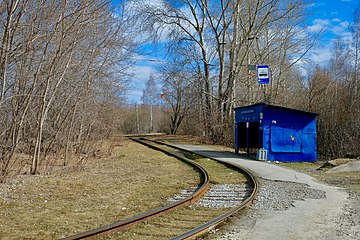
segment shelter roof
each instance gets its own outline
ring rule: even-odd
[[[239,109],[243,109],[251,107],[258,107],[262,106],[265,107],[281,109],[289,111],[294,111],[301,112],[305,114],[309,114],[317,116],[320,114],[316,113],[315,113],[302,110],[280,106],[274,105],[263,103],[261,102],[256,104],[244,106],[234,108],[235,111]]]

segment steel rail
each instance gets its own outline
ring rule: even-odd
[[[186,149],[159,141],[154,140],[150,140],[152,142],[168,146],[183,151],[196,154],[222,163],[230,166],[235,167],[244,173],[251,180],[253,189],[251,195],[248,197],[237,206],[233,208],[225,213],[213,219],[206,223],[191,230],[187,232],[172,238],[172,240],[177,240],[192,239],[199,236],[204,234],[214,228],[219,224],[235,213],[239,211],[245,207],[250,205],[255,199],[255,197],[258,191],[258,182],[254,174],[247,170],[238,166],[233,166],[232,164],[219,161],[213,158],[209,158],[209,157]]]
[[[177,240],[192,239],[208,232],[212,229],[213,229],[219,224],[224,221],[229,217],[247,206],[249,206],[255,199],[258,189],[258,183],[254,175],[248,171],[244,169],[237,167],[238,168],[242,171],[251,179],[253,187],[253,190],[250,196],[248,197],[237,206],[225,213],[213,219],[206,223],[191,230],[187,232],[172,238],[172,240]],[[209,158],[211,159],[216,161],[216,159]],[[200,155],[202,154],[197,154]]]
[[[135,138],[129,138],[132,140],[147,146],[156,150],[161,151],[165,153],[189,164],[199,171],[202,176],[202,181],[196,191],[191,195],[182,200],[177,201],[171,204],[166,205],[149,211],[138,215],[134,217],[130,218],[101,227],[87,231],[63,238],[63,240],[88,239],[96,238],[100,236],[125,230],[137,224],[139,224],[145,221],[176,209],[190,204],[196,201],[204,195],[210,186],[208,172],[199,165],[195,163],[190,161],[184,157],[179,154],[172,152],[166,151],[151,144],[145,142],[145,139],[140,140]]]

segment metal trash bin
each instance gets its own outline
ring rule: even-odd
[[[267,150],[263,149],[259,149],[257,152],[256,158],[257,160],[261,160],[263,161],[267,160]]]

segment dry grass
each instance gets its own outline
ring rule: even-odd
[[[192,144],[199,145],[199,144],[211,147],[220,151],[224,151],[233,153],[234,152],[234,148],[229,147],[220,145],[216,145],[210,144],[212,145],[207,144],[202,138],[194,136],[182,135],[166,135],[162,136],[158,136],[152,137],[152,139],[160,141],[169,142],[167,143],[187,144]]]
[[[200,225],[220,215],[230,209],[226,208],[218,208],[218,209],[202,207],[193,205],[178,209],[175,211],[154,219],[152,219],[129,230],[101,238],[102,239],[168,239],[191,229]],[[212,160],[193,154],[182,152],[189,159],[204,167],[209,172],[210,182],[213,184],[229,184],[234,183],[238,184],[247,181],[243,174],[232,168]],[[192,138],[181,137],[178,139],[175,135],[170,137],[166,137],[166,139],[177,143],[179,142],[194,143]],[[180,151],[164,146],[158,146],[169,151],[179,152]],[[180,191],[175,194],[173,192],[172,195],[178,195]],[[185,189],[188,187],[184,187],[181,189]]]
[[[149,239],[153,240],[168,239],[173,238],[183,233],[201,225],[212,219],[213,219],[225,212],[225,211],[229,209],[215,209],[200,207],[191,206],[187,206],[187,207],[175,210],[175,211],[137,226],[125,232],[112,235],[103,239],[117,239],[136,240]]]
[[[194,205],[191,205],[184,208],[181,208],[174,211],[163,216],[150,220],[145,223],[138,225],[130,230],[112,235],[103,239],[120,239],[139,240],[144,239],[155,240],[172,238],[201,225],[219,216],[229,210],[229,208],[211,208]],[[186,152],[182,153],[189,159],[195,162],[204,168],[208,173],[211,184],[239,184],[244,183],[248,180],[241,172],[216,161]],[[165,149],[169,147],[161,147]]]
[[[122,140],[121,146],[117,146],[113,154],[105,158],[95,158],[81,167],[81,171],[69,171],[69,168],[59,169],[52,175],[40,176],[23,175],[13,179],[7,183],[0,185],[0,239],[52,239],[66,236],[121,220],[160,206],[170,197],[178,193],[180,189],[187,188],[198,183],[198,174],[192,168],[177,160],[163,154],[127,140]]]
[[[321,162],[314,163],[280,163],[281,166],[292,168],[299,171],[304,172],[320,180],[329,184],[350,190],[354,190],[360,192],[360,176],[359,172],[349,172],[329,173],[327,168],[321,169],[319,168],[325,164]],[[346,163],[349,161],[343,161],[339,163]]]
[[[219,162],[198,156],[199,155],[184,152],[185,156],[190,159],[191,159],[198,164],[204,168],[208,172],[210,181],[213,184],[236,184],[243,183],[247,181],[246,177],[236,169]]]
[[[320,180],[328,183],[332,185],[348,189],[349,190],[354,190],[360,193],[360,174],[357,172],[330,173],[328,173],[326,168],[322,170],[318,170],[322,165],[323,167],[324,162],[306,163],[307,162],[301,163],[296,162],[292,163],[280,163],[281,166],[292,168],[299,171],[304,172]],[[165,141],[179,143],[198,144],[202,144],[201,138],[192,137],[184,136],[164,136],[160,137],[156,137],[155,139]],[[221,151],[229,152],[233,152],[234,150],[228,147],[222,146],[211,145],[211,147],[217,149]],[[351,159],[336,159],[331,163],[336,163],[337,165],[342,164],[348,163]],[[203,162],[205,160],[200,160]]]
[[[151,138],[158,141],[162,141],[171,143],[186,144],[186,143],[191,144],[202,144],[202,141],[200,137],[184,135],[165,135],[161,136],[156,136]]]

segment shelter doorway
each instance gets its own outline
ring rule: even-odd
[[[241,149],[245,149],[248,156],[250,153],[250,149],[258,149],[262,148],[262,130],[260,126],[259,122],[238,122],[238,147]]]

